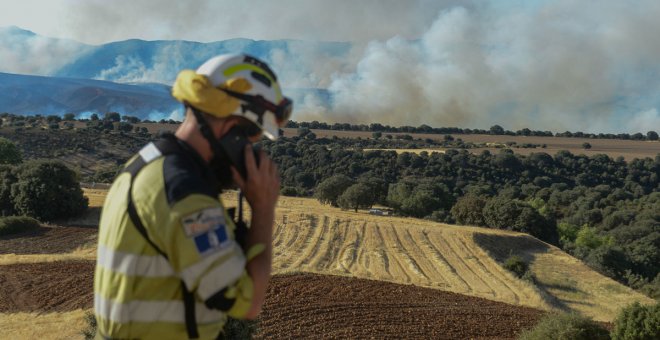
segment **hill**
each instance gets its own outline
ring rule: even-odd
[[[228,53],[248,53],[266,61],[276,69],[281,69],[279,76],[287,79],[285,92],[299,104],[307,97],[313,96],[320,105],[328,105],[330,98],[317,76],[305,80],[316,66],[311,60],[307,60],[303,55],[311,55],[338,63],[349,54],[353,44],[345,42],[315,42],[291,40],[258,41],[247,39],[234,39],[205,43],[175,40],[147,41],[133,39],[94,46],[63,39],[48,38],[16,27],[0,27],[0,46],[3,63],[0,68],[0,111],[28,115],[62,115],[66,113],[102,113],[115,111],[150,120],[169,119],[173,112],[180,110],[180,104],[170,97],[169,88],[180,70],[196,68],[212,56]]]
[[[73,113],[79,116],[88,116],[92,113],[119,112],[129,112],[143,119],[158,117],[157,119],[168,118],[168,115],[180,108],[181,104],[171,97],[168,86],[155,84],[141,84],[137,85],[123,84],[97,80],[56,77],[32,76],[0,73],[0,111],[16,113],[26,115],[63,115],[67,113]]]
[[[634,301],[649,303],[653,300],[598,273],[559,249],[536,239],[526,234],[474,227],[441,224],[417,219],[369,215],[364,212],[349,212],[323,205],[312,199],[282,197],[278,205],[276,227],[274,234],[274,269],[276,273],[306,272],[372,279],[431,288],[546,310],[557,310],[577,312],[600,321],[612,321],[620,308]],[[535,279],[534,284],[519,279],[502,267],[502,262],[512,254],[519,255],[529,263]],[[226,196],[226,202],[232,202],[232,196]]]

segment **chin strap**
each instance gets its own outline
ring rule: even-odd
[[[215,137],[211,128],[207,121],[204,117],[200,111],[193,107],[188,105],[186,107],[191,109],[197,121],[199,127],[199,131],[209,144],[213,153],[213,157],[219,157],[221,161],[226,161],[227,157],[223,149]]]

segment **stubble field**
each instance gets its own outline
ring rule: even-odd
[[[519,145],[527,144],[546,145],[546,148],[511,148],[515,153],[526,155],[536,152],[543,152],[553,155],[562,150],[566,150],[576,155],[583,154],[587,156],[592,156],[598,154],[605,154],[613,158],[622,157],[628,161],[637,158],[649,157],[653,159],[660,153],[660,141],[643,141],[625,140],[558,137],[515,136],[470,134],[450,134],[456,139],[461,139],[465,142],[471,142],[477,144],[491,144],[487,147],[466,149],[471,153],[480,154],[484,149],[497,153],[499,149],[495,145],[502,147],[508,142],[515,142]],[[325,130],[312,130],[319,139],[323,137],[330,138],[336,136],[340,138],[372,138],[372,132]],[[416,139],[432,139],[440,142],[444,139],[444,135],[434,134],[409,134]],[[289,137],[297,135],[297,129],[284,129],[285,136]],[[435,151],[444,153],[444,149],[424,149],[429,153]],[[583,143],[589,143],[592,147],[587,150],[582,147]],[[392,133],[391,136],[404,135],[404,133]],[[413,151],[409,152],[420,152],[423,150]]]

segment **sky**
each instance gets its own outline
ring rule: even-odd
[[[89,45],[133,38],[149,40],[180,39],[207,42],[241,37],[258,40],[295,39],[314,41],[350,41],[357,46],[345,60],[323,60],[302,50],[299,59],[313,65],[311,74],[305,75],[287,60],[281,60],[274,65],[290,83],[327,88],[334,97],[332,108],[319,107],[313,95],[297,104],[299,118],[327,121],[443,126],[483,128],[498,124],[510,129],[528,128],[553,131],[628,132],[660,130],[660,41],[660,0],[611,0],[589,1],[567,0],[467,0],[461,1],[439,0],[359,0],[275,0],[229,1],[224,0],[170,1],[25,0],[17,1],[0,0],[0,27],[14,25],[48,37],[72,39]],[[21,53],[0,52],[0,59],[21,61]],[[57,64],[56,60],[41,65],[32,73],[46,72]],[[68,53],[67,46],[49,54]]]

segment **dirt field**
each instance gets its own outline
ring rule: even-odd
[[[377,338],[478,339],[513,339],[522,329],[532,327],[542,315],[541,311],[426,288],[353,278],[307,274],[294,274],[272,278],[257,338],[274,339],[309,338],[311,334],[323,338],[349,339],[354,338]]]
[[[29,254],[48,254],[67,253],[86,245],[95,245],[96,241],[97,229],[93,228],[65,227],[52,227],[43,227],[33,232],[7,236],[3,237],[0,243],[0,254],[14,254],[18,255]]]
[[[521,145],[527,143],[542,145],[546,144],[547,148],[511,148],[516,153],[527,155],[534,152],[543,152],[553,155],[562,150],[567,150],[574,154],[583,154],[589,156],[597,154],[605,154],[614,158],[621,156],[628,160],[647,157],[654,158],[660,153],[660,141],[642,141],[597,139],[560,137],[509,136],[497,135],[462,134],[451,134],[455,139],[459,138],[466,142],[503,144],[511,141]],[[318,138],[336,136],[342,138],[372,138],[372,132],[323,130],[312,130]],[[445,135],[433,134],[409,134],[415,138],[439,140],[443,140]],[[472,153],[479,154],[486,149],[492,152],[498,152],[498,148],[492,147],[482,148],[467,149]],[[297,129],[284,129],[285,136],[289,137],[297,135]],[[582,146],[586,142],[590,143],[592,148],[586,151]],[[392,136],[405,134],[403,133],[391,133]]]

